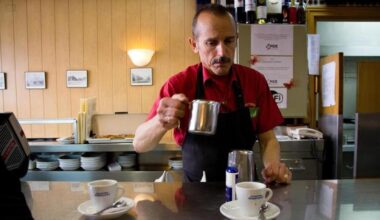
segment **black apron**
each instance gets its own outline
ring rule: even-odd
[[[184,182],[196,182],[201,180],[203,172],[205,170],[207,182],[216,181],[225,181],[225,171],[227,167],[228,159],[228,153],[233,150],[237,149],[244,150],[252,150],[256,137],[251,123],[251,119],[249,109],[244,106],[244,100],[239,80],[233,82],[232,87],[236,100],[237,106],[237,110],[233,112],[223,113],[219,113],[216,132],[215,135],[207,135],[187,133],[182,148],[182,153],[184,176]],[[196,95],[195,99],[204,99],[203,75],[202,66],[200,64],[197,74]],[[233,74],[231,66],[231,70],[229,74]]]

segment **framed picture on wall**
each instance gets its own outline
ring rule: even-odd
[[[6,74],[4,72],[0,72],[0,90],[5,90],[6,88]]]
[[[26,72],[25,75],[25,84],[27,89],[45,89],[46,87],[45,72]]]
[[[85,70],[68,70],[67,73],[67,87],[70,88],[84,88],[88,86],[87,71]]]
[[[136,85],[151,85],[153,84],[152,75],[152,68],[131,68],[131,85],[135,86]]]

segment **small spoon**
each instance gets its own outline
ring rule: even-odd
[[[260,210],[260,212],[259,219],[262,220],[266,220],[266,218],[265,213],[269,206],[266,202],[265,204],[263,204]]]
[[[102,212],[111,208],[117,208],[122,207],[126,205],[126,201],[122,199],[119,200],[115,202],[110,206],[103,209],[94,213],[91,214],[96,215],[102,213]]]

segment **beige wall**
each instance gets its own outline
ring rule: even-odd
[[[85,97],[97,97],[97,113],[111,113],[125,111],[132,113],[148,112],[163,82],[170,76],[190,64],[198,62],[198,58],[191,50],[187,44],[187,38],[191,33],[191,20],[195,10],[195,0],[12,0],[0,0],[0,72],[7,72],[7,90],[0,90],[0,111],[13,111],[18,118],[57,118],[76,117],[79,110],[79,99]],[[156,53],[148,67],[153,67],[153,86],[131,86],[129,69],[134,67],[126,53],[129,48],[142,47],[155,49]],[[71,131],[70,126],[44,125],[23,126],[28,137],[53,137],[70,135]],[[66,71],[72,69],[84,69],[89,71],[89,88],[66,88]],[[25,89],[24,76],[25,71],[45,71],[47,76],[47,89],[39,90],[31,90]]]

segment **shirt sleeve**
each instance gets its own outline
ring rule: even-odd
[[[154,103],[148,115],[147,120],[149,120],[155,116],[156,114],[157,109],[159,105],[160,100],[165,97],[171,97],[174,93],[175,95],[175,90],[173,84],[168,80],[161,88],[158,96],[154,102]]]
[[[257,101],[257,106],[259,107],[257,120],[256,121],[256,126],[257,132],[258,134],[263,133],[274,128],[282,123],[283,123],[283,118],[281,113],[277,105],[274,100],[268,85],[264,76],[260,78],[259,88],[260,92]]]

